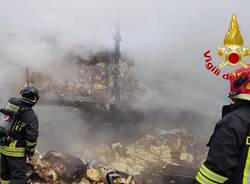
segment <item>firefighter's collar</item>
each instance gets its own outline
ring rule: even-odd
[[[238,94],[233,97],[233,98],[242,100],[246,101],[250,101],[250,94],[246,94],[240,93],[242,94]]]

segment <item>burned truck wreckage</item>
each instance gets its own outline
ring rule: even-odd
[[[206,154],[205,142],[204,137],[197,133],[190,132],[184,129],[157,129],[153,130],[145,136],[134,133],[136,125],[144,121],[144,113],[133,109],[133,105],[141,95],[147,92],[148,89],[146,85],[137,80],[133,72],[133,60],[125,56],[121,57],[118,64],[119,86],[114,79],[114,58],[113,53],[107,50],[97,50],[86,53],[84,48],[70,49],[64,59],[59,63],[53,64],[43,70],[38,71],[30,67],[26,69],[27,84],[34,85],[41,91],[41,100],[38,105],[52,105],[71,106],[80,111],[91,127],[111,127],[114,131],[118,131],[119,137],[114,136],[113,143],[101,144],[87,149],[82,145],[75,145],[74,151],[69,154],[64,151],[50,151],[41,156],[37,153],[36,158],[28,162],[28,183],[69,184],[116,184],[165,184],[172,183],[187,184],[192,182],[197,169],[205,158]],[[119,101],[115,100],[119,94]],[[67,76],[63,75],[67,71]]]
[[[114,103],[114,97],[112,93],[114,83],[112,69],[112,62],[113,56],[112,52],[105,50],[98,50],[90,52],[88,55],[80,49],[72,49],[67,54],[65,58],[62,62],[53,64],[45,70],[37,71],[31,67],[27,71],[27,80],[29,84],[37,86],[41,92],[41,100],[40,105],[54,105],[71,106],[79,110],[93,129],[107,126],[112,128],[114,132],[118,130],[119,137],[115,136],[111,143],[97,145],[87,148],[83,145],[74,145],[74,149],[69,154],[64,151],[57,151],[53,150],[41,155],[37,154],[36,158],[27,163],[29,170],[27,174],[30,183],[48,183],[61,184],[65,183],[98,184],[150,184],[181,183],[179,184],[191,183],[195,174],[197,169],[205,158],[206,154],[205,142],[204,137],[197,133],[190,132],[184,129],[155,129],[145,135],[130,132],[136,131],[136,125],[144,121],[144,114],[137,110],[131,110],[132,105],[142,95],[148,90],[147,86],[141,82],[137,80],[133,73],[133,61],[127,57],[120,58],[119,65],[120,100],[118,105]],[[72,72],[72,76],[63,78],[64,70]],[[133,126],[127,126],[128,123]]]
[[[107,50],[89,51],[90,55],[82,54],[81,51],[71,49],[60,64],[56,64],[49,67],[49,71],[44,68],[43,72],[29,69],[28,74],[28,80],[31,85],[37,86],[40,90],[42,95],[40,105],[47,105],[51,104],[54,105],[73,106],[85,112],[90,112],[98,114],[103,114],[113,112],[117,113],[115,106],[119,107],[119,111],[125,112],[130,107],[131,103],[135,101],[137,97],[145,92],[146,87],[135,78],[133,71],[133,66],[134,64],[132,60],[126,57],[119,59],[119,87],[116,87],[114,83],[114,74],[113,53]],[[57,76],[63,76],[65,72],[72,73],[72,76],[66,78]],[[119,104],[116,104],[116,98],[119,98]],[[118,94],[113,93],[118,88]]]
[[[133,105],[139,103],[140,97],[147,93],[150,88],[136,77],[134,70],[134,61],[126,54],[120,55],[120,44],[121,38],[118,29],[114,37],[115,43],[115,52],[105,49],[90,49],[80,46],[68,49],[59,60],[44,67],[38,69],[31,66],[27,66],[26,71],[26,79],[27,85],[34,85],[40,90],[41,97],[38,105],[45,106],[51,105],[71,107],[80,111],[82,115],[91,128],[89,134],[94,134],[96,128],[103,129],[107,127],[115,132],[112,141],[88,147],[79,143],[71,145],[74,148],[72,152],[51,150],[40,155],[38,151],[33,159],[27,162],[27,183],[42,184],[154,184],[166,184],[170,183],[183,184],[191,184],[199,166],[205,158],[207,150],[204,146],[206,141],[203,136],[197,133],[191,132],[185,129],[152,129],[144,133],[139,133],[137,125],[143,123],[147,115]],[[16,89],[22,87],[22,84],[14,84]]]
[[[29,84],[37,86],[41,93],[41,98],[38,105],[49,105],[70,106],[81,111],[84,118],[93,128],[100,127],[117,130],[121,129],[122,126],[129,130],[131,134],[136,134],[131,129],[131,127],[141,122],[143,118],[143,114],[141,111],[131,108],[133,103],[147,90],[145,85],[143,83],[136,79],[133,69],[134,63],[132,59],[125,55],[119,59],[118,69],[119,81],[118,80],[119,86],[115,85],[114,75],[114,62],[113,51],[99,49],[87,51],[83,47],[69,50],[61,63],[56,63],[40,71],[36,71],[35,69],[29,68],[27,74],[27,80]],[[121,139],[127,139],[126,131],[121,131],[119,137],[113,138],[117,141],[121,141]],[[63,76],[67,71],[67,77]]]
[[[224,24],[225,17],[219,11],[236,9],[240,10],[241,6],[216,4],[219,8],[214,9],[214,2],[200,3],[192,2],[144,1],[117,1],[113,0],[99,1],[26,1],[22,2],[14,0],[2,2],[2,25],[0,29],[0,59],[1,63],[0,84],[0,164],[0,184],[149,184],[176,184],[239,183],[238,181],[250,182],[248,175],[250,170],[250,133],[249,129],[250,107],[250,62],[246,62],[250,54],[250,47],[244,46],[244,35],[236,14],[233,15],[222,43],[216,46],[212,42],[218,43],[215,29],[211,37],[205,36],[209,22]],[[206,15],[208,8],[215,10],[220,17]],[[214,47],[203,51],[197,47],[203,48],[207,44]],[[206,22],[199,17],[207,17]]]
[[[116,143],[111,145],[103,145],[95,148],[95,150],[85,150],[82,146],[82,150],[77,150],[82,154],[81,159],[69,154],[58,151],[50,151],[42,156],[38,154],[29,164],[29,168],[28,177],[31,183],[56,183],[60,184],[67,183],[94,184],[150,184],[166,184],[174,183],[191,184],[198,167],[204,159],[207,151],[201,146],[202,139],[204,139],[201,135],[193,134],[182,129],[175,129],[173,130],[156,131],[136,141],[135,143],[125,146],[120,143]],[[91,151],[91,154],[85,153]]]

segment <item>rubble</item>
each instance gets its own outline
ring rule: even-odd
[[[95,163],[95,164],[88,162],[82,160],[72,155],[65,153],[57,151],[49,151],[41,158],[36,159],[38,160],[32,162],[28,164],[29,171],[27,174],[29,180],[28,183],[39,184],[100,184],[140,184],[134,179],[133,175],[129,175],[125,173],[120,172],[109,167],[99,164]]]
[[[40,159],[33,163],[35,176],[33,174],[33,183],[45,183],[62,184],[67,183],[78,184],[110,184],[106,181],[109,177],[113,184],[139,184],[139,180],[145,183],[155,183],[160,184],[165,176],[165,179],[172,178],[178,179],[181,181],[183,180],[182,175],[191,180],[193,175],[205,158],[207,150],[205,146],[205,142],[203,137],[197,133],[192,133],[182,129],[175,129],[171,130],[156,130],[133,143],[128,145],[123,145],[120,143],[115,143],[111,145],[106,145],[98,146],[94,149],[89,148],[87,151],[90,156],[89,158],[82,156],[80,159],[72,155],[60,152],[51,151],[47,153]],[[84,155],[85,147],[81,145],[82,149],[82,155]],[[177,171],[177,176],[173,175]]]
[[[50,65],[50,66],[38,71],[32,68],[29,77],[30,83],[38,87],[43,94],[42,96],[50,97],[54,99],[82,101],[93,102],[98,104],[105,109],[109,109],[109,106],[112,102],[111,95],[111,91],[113,84],[113,53],[108,50],[102,50],[88,51],[83,48],[70,49],[61,61]],[[119,68],[120,73],[121,98],[124,109],[131,102],[133,102],[144,90],[142,86],[136,79],[132,70],[131,69],[134,64],[127,56],[123,56],[120,60]],[[64,75],[66,71],[67,76]]]
[[[205,142],[204,137],[198,134],[190,133],[183,129],[175,129],[171,130],[158,130],[138,140],[134,143],[130,145],[124,146],[119,143],[114,144],[110,146],[106,146],[105,149],[102,147],[96,149],[97,155],[97,160],[105,164],[108,164],[113,167],[119,170],[124,172],[136,174],[140,174],[148,170],[152,170],[153,167],[162,168],[165,164],[170,163],[176,164],[182,166],[199,167],[204,160],[205,160],[207,149],[205,146]]]
[[[100,164],[86,164],[77,158],[57,152],[49,152],[35,163],[36,179],[42,183],[60,183],[105,184],[104,178],[105,173],[110,172],[114,174],[114,183],[121,184],[131,184],[135,181],[132,176],[139,175],[145,181],[159,184],[158,180],[164,167],[167,163],[182,167],[190,167],[195,168],[199,167],[205,158],[207,150],[205,146],[206,143],[200,134],[189,132],[184,129],[180,129],[166,130],[158,129],[153,132],[143,137],[131,144],[126,144],[119,142],[114,143],[111,145],[100,145],[93,148],[87,148],[82,145],[70,145],[78,151],[77,155],[84,160],[87,151],[90,155],[89,159],[94,160]],[[113,77],[112,74],[112,52],[105,50],[100,50],[92,52],[88,54],[79,48],[78,50],[71,50],[62,61],[52,65],[47,69],[38,72],[33,69],[30,76],[30,83],[34,83],[38,87],[42,93],[42,97],[55,100],[84,101],[98,104],[102,109],[109,110],[112,100],[111,93]],[[115,126],[122,122],[127,123],[131,123],[140,122],[141,115],[135,113],[128,114],[130,102],[135,103],[139,96],[147,90],[135,77],[132,70],[133,64],[128,58],[122,57],[119,64],[120,74],[121,100],[122,105],[119,116],[119,122],[114,117]],[[133,117],[133,121],[122,118],[121,114],[125,117]],[[68,76],[63,76],[66,71]],[[49,158],[57,158],[54,160]]]
[[[34,170],[36,175],[30,177],[34,180],[36,180],[31,182],[36,183],[51,183],[60,184],[67,183],[80,182],[83,176],[86,171],[87,167],[83,162],[82,160],[72,155],[65,153],[52,151],[48,151],[42,158],[37,160],[34,164]]]

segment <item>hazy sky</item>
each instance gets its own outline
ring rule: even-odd
[[[229,0],[191,0],[187,1],[165,0],[43,0],[0,0],[0,63],[18,63],[22,65],[28,64],[39,66],[47,64],[57,58],[59,51],[79,45],[95,47],[113,48],[113,35],[115,22],[119,21],[121,25],[122,43],[122,50],[130,54],[135,60],[138,77],[150,82],[153,87],[158,86],[156,92],[147,95],[145,99],[150,101],[158,96],[158,100],[152,100],[159,105],[172,104],[179,106],[191,107],[197,110],[206,109],[212,113],[216,110],[226,101],[227,91],[227,82],[215,77],[204,69],[203,52],[208,49],[214,50],[219,46],[223,46],[223,38],[228,28],[231,17],[236,12],[246,46],[250,46],[250,29],[249,12],[250,2],[246,0],[233,1]],[[0,76],[5,84],[9,74],[2,72]],[[215,62],[219,62],[219,58],[214,57]],[[19,72],[11,72],[16,74]]]

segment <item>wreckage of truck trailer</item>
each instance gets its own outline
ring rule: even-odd
[[[36,159],[29,164],[29,178],[32,183],[48,183],[60,184],[64,183],[95,184],[136,184],[143,183],[164,184],[174,182],[177,184],[189,183],[193,178],[196,173],[197,168],[200,166],[206,155],[206,149],[203,143],[201,143],[202,137],[201,135],[191,133],[183,129],[175,129],[171,130],[157,130],[136,141],[136,142],[125,146],[120,143],[98,147],[98,146],[92,150],[89,149],[87,152],[91,151],[90,155],[84,152],[85,147],[83,145],[79,151],[73,154],[80,156],[78,157],[63,152],[49,151],[43,156]]]
[[[28,183],[37,184],[70,184],[68,183],[75,184],[136,184],[140,183],[135,180],[133,175],[130,175],[126,173],[122,172],[116,170],[103,165],[91,162],[86,161],[82,161],[82,160],[70,154],[65,153],[56,151],[48,151],[45,155],[27,162],[28,171],[27,173]]]

